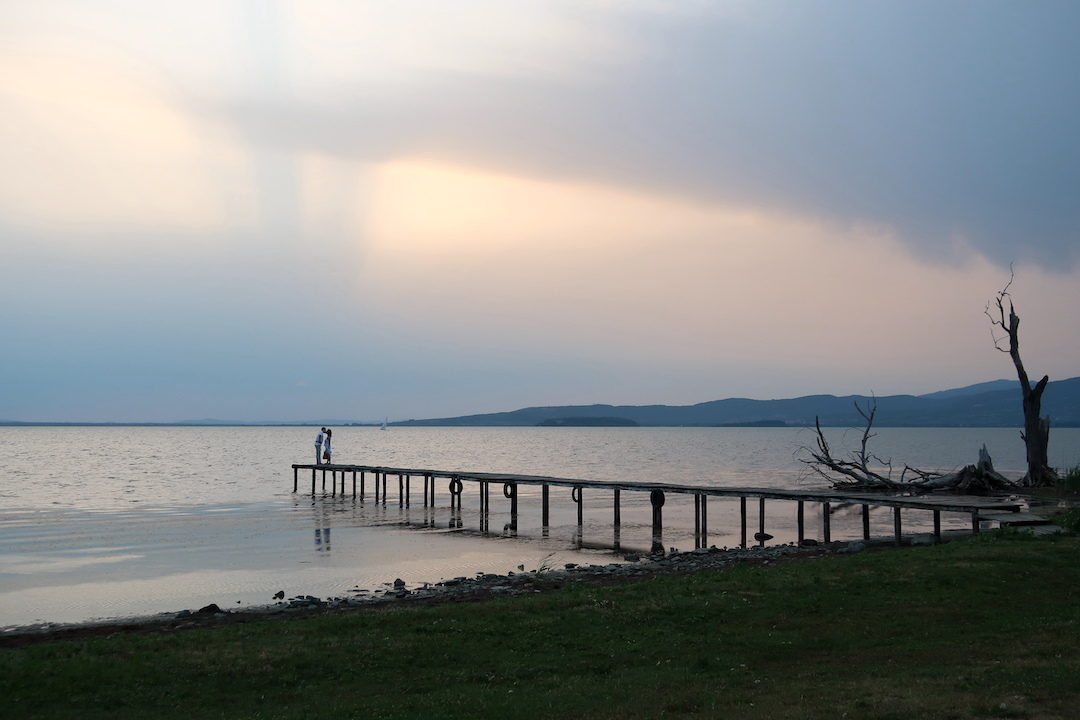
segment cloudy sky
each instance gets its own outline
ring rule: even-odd
[[[0,420],[113,421],[358,419],[438,417],[561,403],[686,404],[727,397],[775,398],[814,394],[918,394],[1015,375],[1007,356],[995,350],[984,306],[1011,278],[1028,370],[1060,380],[1080,374],[1080,3],[1035,0],[774,2],[767,0],[294,0],[4,0],[0,19]]]

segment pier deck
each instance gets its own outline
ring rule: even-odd
[[[317,474],[322,472],[322,490],[326,491],[327,472],[331,477],[331,495],[337,495],[340,472],[340,494],[345,495],[347,475],[352,475],[352,496],[356,498],[358,475],[361,500],[365,495],[367,475],[373,478],[375,501],[386,503],[388,494],[387,481],[390,475],[398,476],[398,506],[407,507],[411,504],[411,478],[416,477],[423,479],[423,505],[435,505],[436,480],[447,480],[451,506],[460,509],[465,482],[477,483],[480,495],[480,511],[486,514],[490,509],[490,484],[501,484],[504,497],[510,501],[511,528],[516,530],[519,485],[538,486],[542,489],[542,525],[549,526],[549,487],[570,487],[572,500],[577,506],[578,525],[583,525],[583,492],[586,488],[611,492],[614,526],[621,525],[621,495],[622,491],[649,493],[653,514],[652,521],[655,538],[663,530],[662,511],[667,493],[694,495],[694,532],[697,546],[704,547],[708,533],[707,498],[739,498],[741,521],[741,547],[747,546],[747,499],[757,499],[759,506],[759,531],[754,537],[762,546],[768,538],[765,527],[765,500],[783,500],[797,503],[798,542],[802,543],[805,535],[805,502],[821,505],[822,534],[825,542],[831,542],[830,518],[832,505],[862,505],[863,539],[870,540],[869,511],[871,507],[893,507],[894,543],[900,546],[902,537],[901,510],[920,510],[934,513],[934,538],[941,540],[941,512],[963,513],[970,516],[972,532],[979,533],[981,519],[1000,521],[999,515],[1020,514],[1021,506],[1018,502],[963,496],[917,497],[821,490],[703,486],[647,482],[588,480],[529,475],[451,471],[344,464],[293,464],[295,493],[299,487],[299,470],[311,470],[311,493],[316,494]]]

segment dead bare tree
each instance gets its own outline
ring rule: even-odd
[[[1048,445],[1050,425],[1050,417],[1041,417],[1041,398],[1050,378],[1045,375],[1033,387],[1020,357],[1018,332],[1020,320],[1015,311],[1009,290],[1014,278],[1011,272],[1009,281],[993,300],[987,303],[985,313],[991,320],[994,345],[999,351],[1008,353],[1017,371],[1023,399],[1024,431],[1020,434],[1025,443],[1028,470],[1021,482],[1022,486],[1033,487],[1052,485],[1058,480],[1057,473],[1048,465]],[[1000,328],[1005,334],[999,337],[993,328]],[[1008,349],[1001,346],[1007,339]],[[1005,309],[1006,304],[1009,308],[1007,319]]]
[[[892,461],[885,461],[867,450],[868,441],[876,435],[871,432],[877,409],[876,399],[872,399],[865,410],[856,401],[855,408],[866,422],[858,451],[852,452],[847,460],[835,456],[821,428],[819,418],[815,417],[815,448],[802,448],[810,456],[802,459],[813,471],[830,482],[834,488],[849,490],[871,490],[904,493],[943,490],[969,493],[1007,491],[1016,488],[1015,484],[995,471],[985,446],[979,451],[979,462],[952,473],[940,473],[920,470],[905,465],[898,479],[893,479]],[[910,472],[915,479],[906,479]],[[871,461],[877,462],[877,466],[871,467]]]

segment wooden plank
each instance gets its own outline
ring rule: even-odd
[[[979,520],[994,521],[1002,525],[1030,526],[1037,525],[1047,525],[1052,523],[1047,519],[1038,515],[1022,512],[992,513],[979,512]]]

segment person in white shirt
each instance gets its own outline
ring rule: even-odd
[[[332,464],[332,458],[331,439],[332,431],[327,428],[323,444],[323,459],[328,464]]]
[[[327,430],[324,426],[317,435],[315,441],[315,448],[316,464],[321,464],[322,460],[322,450],[325,434]]]

